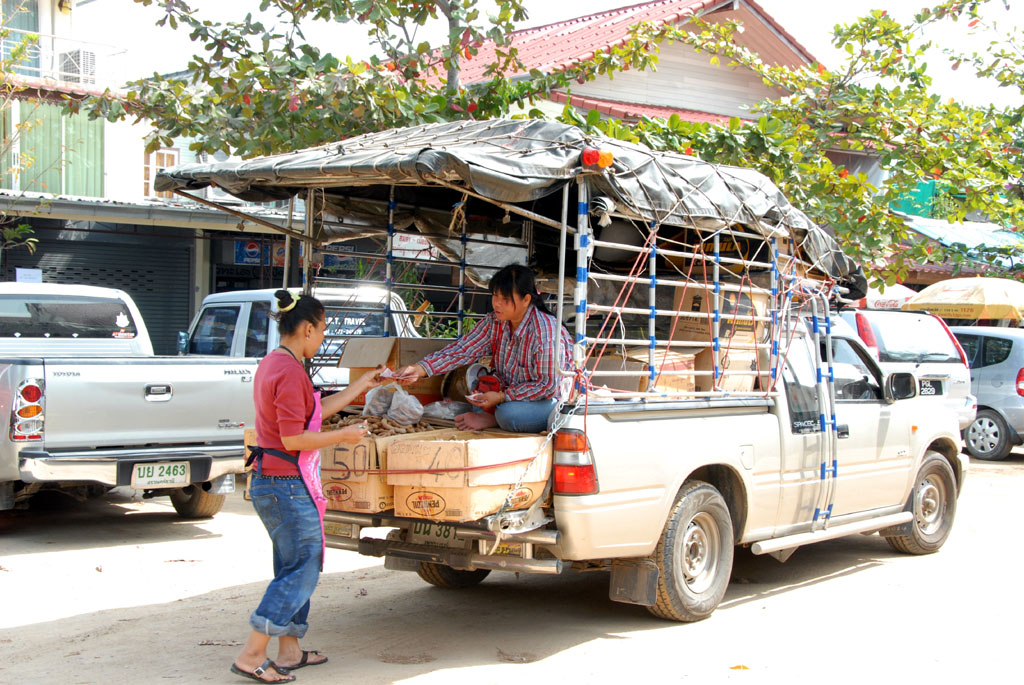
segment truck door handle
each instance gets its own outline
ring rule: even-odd
[[[839,424],[837,427],[837,435],[838,439],[845,439],[850,437],[850,430],[848,424]]]
[[[145,400],[151,402],[165,402],[171,400],[173,396],[173,389],[171,385],[167,384],[161,384],[157,385],[145,385]]]

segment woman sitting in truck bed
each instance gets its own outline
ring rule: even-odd
[[[513,432],[541,432],[547,429],[549,416],[559,400],[568,391],[569,383],[557,370],[570,368],[570,339],[568,333],[543,303],[537,290],[533,270],[521,265],[509,265],[498,271],[489,282],[493,311],[460,339],[402,370],[400,374],[406,384],[476,362],[481,357],[489,355],[501,388],[475,394],[467,399],[477,410],[455,417],[456,426],[463,430],[480,430],[495,426]],[[556,338],[561,335],[560,359],[555,358]]]

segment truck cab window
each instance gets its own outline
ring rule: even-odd
[[[231,347],[240,310],[238,305],[231,306],[217,306],[204,309],[189,342],[189,354],[228,356],[231,352]]]
[[[876,375],[874,368],[859,354],[857,349],[848,340],[841,338],[832,338],[832,345],[834,382],[837,401],[880,401],[882,396],[880,379]]]
[[[787,400],[793,433],[811,433],[820,431],[818,401],[814,370],[806,348],[798,344],[794,344],[781,367],[782,378],[787,390]]]
[[[246,334],[245,357],[264,357],[267,353],[267,346],[270,306],[269,302],[251,302],[248,325]]]

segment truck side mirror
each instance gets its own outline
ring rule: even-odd
[[[177,335],[177,351],[178,355],[186,355],[189,347],[189,336],[187,332],[183,331],[179,331]]]
[[[918,395],[918,387],[917,380],[913,374],[902,372],[895,372],[890,374],[886,377],[884,393],[886,401],[890,403],[900,400],[909,399]]]

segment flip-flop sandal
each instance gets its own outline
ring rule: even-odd
[[[308,666],[314,666],[323,664],[327,662],[328,658],[316,650],[303,650],[301,660],[296,665],[287,667],[283,666],[279,667],[289,672],[301,668]],[[324,656],[324,657],[321,661],[309,662],[309,656],[311,655]]]
[[[261,677],[270,669],[274,669],[279,675],[288,676],[288,671],[282,667],[278,667],[272,660],[266,659],[262,664],[251,672],[243,670],[233,663],[230,668],[231,672],[244,677],[261,682],[270,683],[274,682],[283,683],[291,682],[296,679],[294,676],[286,677],[276,680],[267,680]]]

